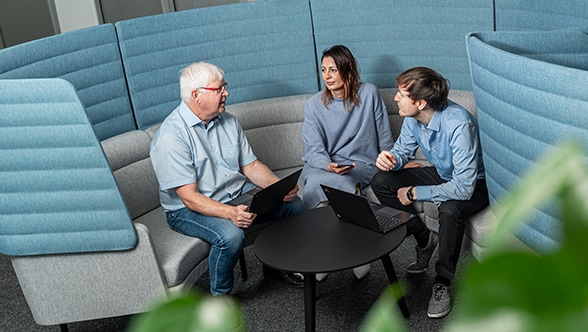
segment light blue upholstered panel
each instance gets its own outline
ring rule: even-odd
[[[140,129],[159,123],[179,104],[179,71],[190,63],[200,61],[210,62],[224,69],[229,92],[228,103],[231,104],[267,98],[316,92],[318,88],[316,73],[310,13],[307,1],[292,1],[280,0],[236,4],[203,8],[117,22],[115,26],[119,36],[123,60],[136,119]]]
[[[116,34],[113,25],[105,24],[48,37],[0,50],[0,79],[51,78],[62,78],[71,82],[75,87],[96,134],[101,140],[136,128],[133,117],[122,67]]]
[[[492,206],[510,190],[529,168],[534,166],[538,158],[562,140],[574,138],[582,141],[588,157],[588,69],[587,65],[588,45],[588,35],[579,31],[553,31],[549,32],[488,32],[474,33],[466,38],[473,81],[473,90],[476,101],[478,118],[489,192]],[[548,252],[557,247],[560,235],[556,202],[550,202],[536,211],[534,217],[516,235],[529,246],[540,252]]]
[[[104,154],[72,85],[63,79],[33,79],[29,80],[0,80],[0,184],[0,253],[15,256],[130,249],[136,244],[136,235],[132,223]]]
[[[572,28],[577,29],[581,29],[588,28],[588,1],[583,0],[495,0],[496,6],[496,31],[548,30],[568,29]]]
[[[359,62],[362,80],[376,84],[380,88],[395,87],[395,78],[400,72],[415,66],[428,66],[438,71],[449,80],[453,89],[471,90],[471,83],[464,37],[469,31],[493,31],[493,0],[403,0],[399,1],[379,0],[311,0],[317,50],[319,61],[323,50],[335,44],[343,44],[349,47]]]

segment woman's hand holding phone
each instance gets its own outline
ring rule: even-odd
[[[328,164],[328,171],[336,173],[342,175],[347,173],[352,170],[355,166],[355,163],[333,163],[335,162]]]

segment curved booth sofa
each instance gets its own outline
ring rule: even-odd
[[[191,286],[207,269],[208,245],[202,241],[173,232],[167,225],[159,202],[157,181],[149,157],[149,144],[160,123],[179,103],[179,70],[192,62],[208,61],[224,69],[229,92],[227,111],[237,116],[257,156],[280,176],[302,166],[303,147],[301,133],[304,105],[310,96],[321,89],[319,63],[322,50],[336,44],[348,45],[359,62],[363,80],[378,85],[388,109],[394,137],[398,136],[402,121],[394,101],[394,76],[410,67],[420,65],[435,68],[451,81],[450,98],[475,113],[476,103],[472,94],[467,51],[462,39],[469,31],[492,31],[494,27],[494,0],[459,1],[455,0],[400,1],[393,6],[386,0],[273,0],[204,8],[145,17],[96,26],[49,37],[0,50],[0,91],[28,95],[28,83],[43,81],[45,92],[68,95],[74,91],[87,117],[102,151],[91,152],[107,160],[110,170],[97,177],[102,181],[115,178],[117,190],[113,195],[123,200],[126,211],[112,224],[127,229],[131,219],[131,242],[121,246],[87,243],[83,250],[70,246],[65,236],[75,236],[75,231],[102,231],[103,221],[98,219],[71,227],[38,227],[36,234],[27,234],[17,219],[3,211],[10,200],[3,200],[0,209],[0,252],[10,257],[36,322],[43,325],[64,324],[77,321],[132,314],[146,310],[152,300]],[[487,210],[473,218],[466,230],[464,243],[477,258],[484,249],[483,236],[492,223]],[[48,232],[57,235],[48,241],[61,250],[27,252],[14,244],[47,239]],[[429,227],[436,228],[436,207],[425,202],[417,207]],[[411,25],[411,17],[417,11],[433,18],[429,25]],[[39,282],[38,276],[48,265],[59,272]],[[0,93],[0,105],[12,103]],[[20,153],[18,147],[6,147],[10,153]],[[93,207],[91,197],[87,197],[86,208]],[[68,179],[67,171],[53,174]],[[47,101],[44,107],[53,108],[57,105]]]
[[[573,139],[581,141],[588,157],[588,33],[581,31],[555,31],[541,32],[526,31],[522,32],[489,32],[471,33],[466,37],[480,129],[480,134],[491,205],[496,205],[500,198],[508,194],[509,190],[545,152],[564,140]],[[560,228],[556,203],[552,202],[535,210],[530,221],[514,234],[521,244],[541,253],[550,252],[558,247]]]

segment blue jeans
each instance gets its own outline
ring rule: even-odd
[[[197,237],[210,244],[211,248],[208,259],[209,263],[210,285],[210,291],[212,295],[216,295],[227,294],[232,290],[234,281],[233,270],[241,254],[245,239],[245,231],[233,224],[230,220],[214,217],[205,216],[187,208],[182,208],[166,214],[168,224],[174,230],[182,234],[194,237]],[[302,199],[298,198],[291,202],[286,202],[277,209],[262,216],[257,217],[252,224],[274,221],[290,215],[298,213],[303,210]]]

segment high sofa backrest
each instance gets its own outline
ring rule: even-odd
[[[449,79],[453,89],[471,90],[463,36],[469,31],[581,29],[588,27],[588,2],[584,0],[561,0],[555,6],[551,0],[426,0],[390,2],[386,0],[267,0],[183,11],[119,22],[115,28],[112,24],[104,24],[40,39],[0,50],[0,79],[37,78],[64,78],[74,85],[97,136],[101,140],[132,130],[146,128],[161,121],[177,104],[179,95],[177,79],[181,68],[188,63],[201,60],[216,63],[225,70],[231,96],[228,102],[233,104],[267,98],[317,92],[320,85],[320,72],[317,67],[322,51],[333,44],[344,44],[349,46],[359,61],[363,80],[384,88],[393,87],[395,74],[414,65],[425,65],[436,69]],[[426,19],[419,21],[413,19],[417,15]]]
[[[0,184],[0,252],[5,255],[16,256],[120,250],[132,249],[137,241],[137,236],[115,180],[74,88],[72,84],[62,79],[21,79],[17,80],[0,80]]]
[[[36,40],[0,50],[0,79],[57,78],[63,78],[73,84],[96,134],[100,140],[136,129],[123,71],[121,58],[114,26],[109,23]]]
[[[545,153],[564,140],[573,138],[582,141],[586,157],[588,152],[588,35],[581,31],[527,31],[523,32],[481,32],[468,35],[467,42],[479,123],[481,141],[491,206],[495,206]],[[553,201],[535,209],[530,222],[525,224],[514,234],[533,249],[542,253],[551,252],[560,245],[559,206]]]
[[[495,4],[495,9],[496,31],[518,31],[541,30],[554,30],[576,28],[588,28],[588,1],[584,0],[565,0],[556,2],[552,0],[494,0]]]
[[[120,21],[115,24],[119,40],[131,100],[139,129],[144,129],[161,122],[179,103],[179,75],[182,68],[195,61],[208,61],[224,69],[229,92],[228,104],[237,104],[254,100],[318,92],[320,85],[320,57],[323,50],[335,44],[344,44],[350,47],[360,64],[362,79],[381,88],[394,87],[394,76],[411,66],[424,65],[435,68],[449,79],[453,89],[471,90],[471,82],[463,36],[471,30],[493,30],[493,13],[492,0],[476,0],[466,5],[456,0],[431,0],[409,1],[393,6],[386,0],[365,1],[355,0],[299,0],[295,1],[273,0],[197,9]],[[424,12],[433,18],[428,24],[409,25],[413,12]]]
[[[380,88],[390,88],[395,86],[395,77],[404,70],[417,66],[427,66],[435,69],[449,80],[453,89],[471,90],[471,80],[468,68],[467,54],[463,38],[470,31],[493,31],[493,0],[470,0],[466,1],[446,0],[403,0],[399,1],[379,0],[310,0],[311,5],[318,61],[320,62],[322,51],[335,44],[347,45],[359,62],[362,80],[374,84]]]
[[[314,49],[309,7],[307,1],[263,1],[190,10],[117,22],[116,26],[125,68],[125,73],[139,130],[161,122],[179,103],[180,92],[178,79],[181,69],[194,62],[201,61],[211,62],[224,70],[230,96],[227,102],[233,104],[252,100],[316,92],[318,88],[316,74]]]

